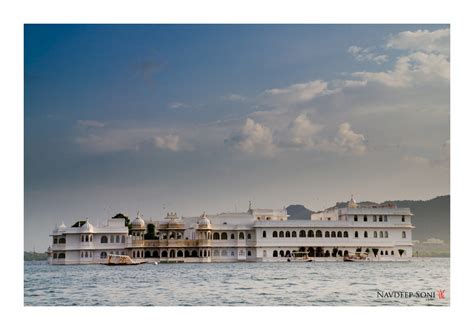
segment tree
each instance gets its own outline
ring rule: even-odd
[[[124,219],[125,221],[125,226],[128,227],[129,231],[129,235],[131,232],[132,228],[132,224],[130,218],[122,213],[119,213],[112,217],[112,219]]]
[[[145,239],[147,240],[156,239],[156,228],[154,224],[153,223],[149,223],[147,226],[147,233],[145,235]]]

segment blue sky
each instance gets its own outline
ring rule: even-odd
[[[137,208],[148,218],[160,219],[165,211],[173,210],[182,215],[244,209],[250,198],[259,207],[278,207],[299,202],[313,209],[329,206],[354,194],[359,199],[381,201],[387,199],[425,199],[449,192],[449,41],[449,26],[441,25],[25,25],[25,249],[48,247],[48,233],[56,223],[69,222],[88,216],[94,223],[100,223],[115,212],[136,213]]]

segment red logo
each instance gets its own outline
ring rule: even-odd
[[[438,299],[445,299],[445,290],[440,290],[442,289],[438,290],[437,289],[437,293]]]

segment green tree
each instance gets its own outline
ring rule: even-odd
[[[145,235],[145,239],[148,240],[156,239],[156,228],[154,224],[153,223],[149,223],[147,226],[147,233]]]

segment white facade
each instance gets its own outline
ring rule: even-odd
[[[247,261],[286,261],[292,251],[305,251],[316,261],[342,260],[344,255],[352,255],[358,252],[366,252],[371,260],[407,260],[412,257],[412,214],[408,208],[398,208],[393,205],[375,205],[368,207],[359,207],[352,198],[346,208],[332,208],[312,214],[312,220],[288,220],[286,209],[254,209],[250,207],[247,212],[217,214],[178,218],[176,213],[169,213],[163,222],[144,221],[139,215],[132,221],[130,230],[126,227],[124,218],[110,219],[105,226],[94,227],[87,221],[76,227],[59,226],[52,232],[53,244],[50,249],[50,264],[82,264],[101,263],[105,261],[107,254],[121,254],[128,255],[134,259],[164,262],[224,262]],[[156,226],[155,238],[147,232],[147,226],[152,223]]]

